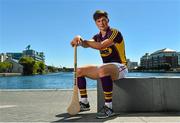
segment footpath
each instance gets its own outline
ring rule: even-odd
[[[107,119],[96,119],[97,105],[97,94],[96,90],[88,90],[88,94],[91,107],[91,110],[86,112],[79,113],[79,114],[75,116],[71,116],[67,113],[66,109],[70,103],[71,102],[72,90],[31,90],[27,89],[29,90],[0,90],[0,122],[118,122],[122,123],[131,122],[145,123],[156,122],[173,122],[180,123],[180,113],[172,113],[168,114],[156,113],[131,113],[129,114],[125,113],[117,114],[117,115]]]

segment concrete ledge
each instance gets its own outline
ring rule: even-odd
[[[116,112],[180,112],[180,78],[126,78],[124,79],[116,80],[113,85],[113,110]],[[99,111],[102,105],[104,105],[104,96],[100,81],[98,79],[97,89],[98,105],[97,110]]]

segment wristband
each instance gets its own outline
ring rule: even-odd
[[[80,38],[81,43],[80,41],[79,46],[82,46],[83,44],[83,40],[84,39]]]

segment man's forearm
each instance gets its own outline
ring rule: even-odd
[[[82,43],[84,47],[90,47],[95,49],[102,50],[114,44],[114,42],[113,41],[109,39],[105,39],[105,40],[101,42],[97,42],[89,40],[88,42],[88,40],[84,40]]]
[[[82,46],[86,48],[90,47],[96,49],[98,49],[98,51],[101,47],[101,43],[99,42],[91,41],[86,40],[82,41]]]
[[[85,48],[88,48],[89,46],[87,42],[87,40],[82,40],[81,42],[81,46]]]

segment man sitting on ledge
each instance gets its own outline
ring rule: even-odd
[[[104,93],[105,104],[97,114],[97,118],[106,118],[111,116],[114,114],[112,108],[112,100],[113,80],[124,78],[127,72],[127,68],[126,66],[127,62],[126,59],[124,42],[123,38],[121,34],[117,29],[111,28],[110,28],[109,24],[109,20],[107,12],[101,10],[97,10],[94,14],[93,17],[96,24],[96,25],[100,31],[99,33],[94,36],[91,40],[83,40],[80,36],[76,36],[72,41],[71,44],[72,46],[79,45],[83,47],[88,47],[99,50],[103,61],[103,65],[99,66],[93,66],[91,65],[78,68],[77,73],[78,79],[77,77],[77,82],[81,97],[80,105],[81,107],[81,111],[85,111],[90,110],[90,106],[87,97],[86,85],[86,81],[85,77],[87,77],[93,79],[98,79],[100,78],[102,85]]]

